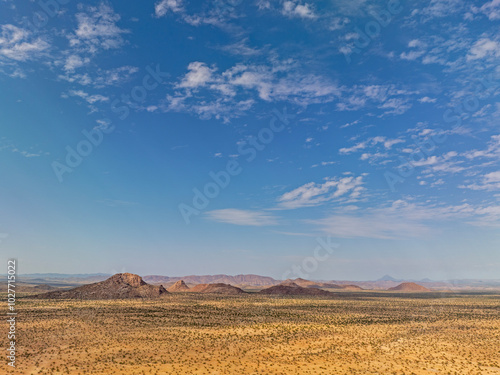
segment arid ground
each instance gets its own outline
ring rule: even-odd
[[[419,374],[500,374],[500,294],[463,294],[364,292],[339,292],[333,297],[308,296],[298,297],[283,297],[259,295],[225,296],[194,294],[171,294],[155,300],[126,300],[96,301],[19,299],[17,374],[173,374],[326,374]]]

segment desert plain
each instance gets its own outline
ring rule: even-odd
[[[18,341],[17,366],[14,371],[1,364],[7,373],[40,375],[73,374],[83,375],[92,374],[172,374],[277,374],[368,374],[393,375],[454,374],[459,375],[500,374],[500,293],[490,292],[448,293],[444,292],[412,293],[380,291],[333,291],[332,296],[281,296],[250,293],[243,295],[225,295],[190,293],[171,293],[155,299],[93,300],[39,299],[26,295],[18,300]]]

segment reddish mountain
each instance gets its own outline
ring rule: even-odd
[[[398,285],[398,286],[387,289],[390,291],[407,291],[414,292],[412,291],[421,292],[426,292],[430,291],[429,289],[413,282],[406,282]]]
[[[241,289],[228,284],[220,283],[216,283],[214,284],[199,284],[193,287],[189,290],[190,292],[201,293],[211,293],[231,295],[244,294],[245,292]]]
[[[169,293],[162,285],[156,286],[148,284],[138,275],[127,273],[116,274],[104,281],[86,285],[68,290],[59,290],[41,294],[34,296],[34,298],[49,299],[82,299],[86,300],[97,299],[119,299],[142,298],[154,298]]]
[[[258,292],[262,294],[273,295],[301,295],[324,296],[329,296],[333,293],[324,290],[312,287],[301,287],[291,280],[287,280],[281,284],[264,289]]]
[[[341,285],[340,287],[347,290],[364,290],[363,288],[357,285],[348,284],[346,285]]]
[[[170,292],[186,292],[190,291],[190,288],[185,284],[183,280],[179,280],[173,285],[167,289]]]

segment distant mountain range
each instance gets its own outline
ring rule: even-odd
[[[194,275],[179,277],[173,277],[154,275],[143,276],[143,279],[147,282],[153,284],[164,284],[174,283],[181,280],[188,284],[196,284],[221,283],[235,285],[258,286],[266,286],[279,284],[281,282],[270,277],[255,275],[251,274],[247,275],[240,275],[232,276],[221,274],[219,275],[210,275],[198,276]]]
[[[365,289],[379,290],[392,288],[403,282],[415,282],[429,289],[436,290],[471,290],[500,289],[500,279],[459,279],[443,281],[435,281],[428,279],[417,280],[409,279],[397,279],[388,275],[377,280],[371,281],[322,280],[314,281],[315,283],[324,285],[333,284],[344,288],[348,285]],[[148,275],[143,277],[143,280],[148,283],[158,285],[162,284],[167,288],[182,279],[188,285],[223,283],[241,287],[251,288],[256,288],[274,286],[279,284],[283,281],[270,277],[251,274],[230,276],[232,275],[218,274],[220,275],[193,275],[178,277],[174,277],[158,275]],[[25,274],[19,275],[19,282],[22,284],[33,285],[45,284],[60,287],[64,287],[75,286],[103,281],[112,275],[102,273],[86,274],[77,274],[37,273],[35,274]]]

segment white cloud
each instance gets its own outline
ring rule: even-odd
[[[341,148],[339,151],[340,154],[349,154],[366,148],[367,147],[367,143],[365,142],[360,142],[353,146],[348,148]]]
[[[287,1],[289,0],[283,2],[282,14],[288,17],[294,17],[307,18],[311,19],[316,18],[316,16],[313,11],[311,5],[306,3],[304,4],[300,4],[294,1]]]
[[[337,163],[333,161],[325,161],[321,162],[322,163],[312,165],[311,168],[315,168],[319,166],[327,166],[332,165]]]
[[[330,31],[334,31],[342,29],[351,21],[347,18],[341,17],[334,17],[330,22],[330,24],[328,28]]]
[[[377,136],[372,138],[368,141],[370,141],[372,145],[376,145],[380,143],[383,144],[385,149],[391,149],[393,145],[401,143],[404,143],[404,140],[400,139],[388,139],[385,137],[381,136]]]
[[[119,68],[106,69],[98,69],[90,74],[89,72],[83,73],[74,73],[70,71],[66,72],[66,75],[61,75],[57,78],[73,83],[77,83],[84,86],[92,85],[96,88],[100,88],[108,86],[113,86],[121,84],[131,79],[132,75],[139,71],[138,67],[128,66],[117,67]]]
[[[422,13],[430,18],[439,18],[448,16],[451,14],[456,13],[463,9],[466,3],[462,0],[431,0],[428,6],[422,10]]]
[[[32,36],[32,33],[27,30],[8,24],[4,25],[1,25],[0,42],[0,59],[4,58],[16,61],[24,61],[31,60],[41,55],[49,49],[49,44],[41,38],[36,38]]]
[[[485,150],[474,150],[463,153],[465,157],[471,160],[478,158],[491,158],[495,159],[500,157],[500,135],[493,135],[490,140]]]
[[[404,140],[400,139],[388,139],[383,136],[378,136],[367,139],[366,141],[360,142],[353,146],[348,148],[341,148],[339,151],[340,154],[348,154],[362,150],[363,150],[370,146],[375,146],[379,144],[382,144],[386,150],[390,149],[395,145],[400,143],[404,143]],[[370,155],[369,153],[365,155]],[[361,160],[368,159],[366,158]]]
[[[358,86],[358,85],[346,91],[351,95],[342,97],[341,102],[337,104],[337,109],[340,111],[354,111],[362,109],[369,106],[373,108],[374,104],[378,108],[384,110],[384,115],[389,114],[403,114],[412,106],[409,102],[408,98],[413,95],[418,94],[418,92],[409,91],[397,88],[395,85],[376,85]]]
[[[157,17],[161,17],[165,15],[170,11],[174,13],[182,12],[183,8],[183,4],[182,0],[163,0],[155,4],[155,14]]]
[[[13,153],[17,153],[27,158],[39,157],[42,156],[43,152],[41,151],[36,152],[29,150],[31,151],[22,150],[20,149],[16,146],[9,140],[8,140],[4,137],[3,136],[0,140],[0,151],[5,150],[7,150],[13,152]],[[48,155],[48,152],[44,154]]]
[[[94,54],[101,48],[105,50],[120,48],[125,42],[121,35],[129,31],[119,28],[116,23],[122,18],[117,14],[113,10],[109,5],[102,3],[97,7],[89,7],[86,13],[79,13],[76,15],[78,26],[74,33],[68,36],[71,47],[81,48],[90,53]]]
[[[252,107],[257,98],[268,102],[279,101],[288,101],[302,106],[317,103],[324,103],[333,101],[341,95],[341,88],[335,83],[326,78],[310,74],[301,74],[297,72],[299,65],[292,60],[288,60],[284,62],[273,61],[273,65],[250,65],[238,64],[222,72],[218,72],[216,66],[208,67],[205,63],[197,61],[188,64],[188,73],[180,78],[174,94],[167,95],[167,102],[161,107],[165,111],[184,111],[203,115],[203,119],[218,116],[226,121],[231,118],[239,116]]]
[[[396,114],[400,115],[404,113],[412,107],[412,106],[408,101],[407,99],[397,98],[391,98],[386,101],[380,105],[379,106],[378,108],[383,109],[387,109],[384,114]]]
[[[437,180],[432,183],[431,182],[431,187],[434,187],[439,186],[445,184],[445,181],[443,179],[439,179]]]
[[[203,25],[210,25],[222,28],[226,30],[234,30],[236,26],[231,26],[229,21],[239,18],[240,16],[237,11],[237,7],[241,4],[237,1],[212,1],[206,4],[211,6],[203,7],[205,9],[199,13],[188,14],[185,9],[183,0],[161,0],[155,4],[155,17],[162,17],[171,12],[179,16],[179,19],[188,24],[197,27]]]
[[[258,211],[245,210],[235,209],[222,209],[220,210],[216,210],[210,211],[206,213],[209,219],[214,221],[231,224],[245,226],[262,226],[277,225],[277,219],[273,216],[264,212]]]
[[[476,183],[465,185],[460,186],[461,188],[465,188],[473,190],[484,190],[489,191],[500,190],[500,171],[496,171],[483,175],[481,179],[480,183]]]
[[[93,95],[91,95],[81,90],[70,90],[69,93],[70,96],[74,96],[82,98],[90,104],[93,104],[97,102],[105,102],[109,101],[109,98],[99,94]]]
[[[368,160],[373,161],[377,159],[390,157],[389,156],[387,153],[382,153],[376,152],[378,153],[364,153],[360,156],[360,160]]]
[[[80,56],[76,55],[71,55],[67,57],[64,65],[64,69],[71,72],[78,68],[82,67],[90,62],[90,58],[81,58]]]
[[[248,37],[237,42],[221,47],[221,51],[222,50],[235,55],[246,56],[253,56],[261,54],[261,52],[259,49],[248,46],[248,41],[249,43]]]
[[[424,47],[427,45],[421,41],[417,39],[413,39],[415,40],[411,40],[408,44],[408,47],[413,48],[420,47]]]
[[[500,18],[500,0],[493,0],[489,2],[488,2],[481,6],[480,11],[487,15],[490,20],[499,20]]]
[[[421,103],[434,103],[438,100],[435,98],[431,98],[426,96],[424,97],[423,97],[417,100]]]
[[[298,188],[284,194],[278,198],[279,206],[286,209],[292,209],[304,207],[316,206],[334,199],[347,196],[349,198],[353,199],[358,198],[363,188],[363,176],[357,177],[346,177],[338,179],[330,179],[322,184],[317,184],[313,182],[308,183]]]
[[[400,54],[400,58],[404,60],[411,60],[409,61],[415,60],[420,57],[426,52],[422,51],[410,51],[408,52],[404,52]]]
[[[480,59],[491,56],[496,57],[500,57],[500,44],[496,41],[491,40],[488,38],[482,38],[475,43],[471,48],[467,56],[467,60],[475,60]]]
[[[178,86],[178,87],[183,88],[196,88],[200,86],[204,86],[208,82],[212,81],[212,74],[215,69],[212,69],[206,66],[206,64],[201,62],[193,62],[188,65],[189,71],[182,80]]]
[[[260,10],[271,9],[271,4],[269,0],[258,0],[257,5],[258,9]]]
[[[98,125],[93,128],[96,129],[97,129],[105,131],[108,129],[112,122],[108,119],[99,119],[95,121]]]
[[[466,168],[461,166],[463,163],[463,161],[455,160],[458,155],[458,153],[454,151],[451,151],[447,153],[440,156],[431,156],[427,158],[417,161],[410,163],[415,167],[427,167],[424,173],[457,173],[465,170]]]

